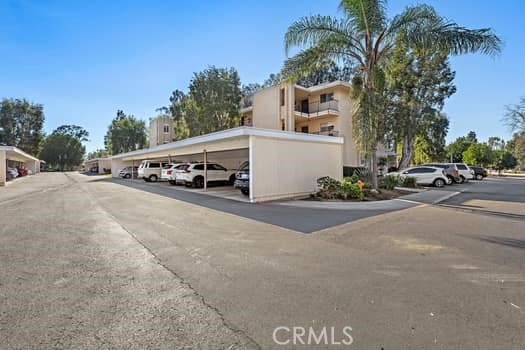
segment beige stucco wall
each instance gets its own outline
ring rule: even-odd
[[[276,85],[262,90],[256,93],[253,97],[253,118],[252,123],[254,127],[260,128],[281,130],[280,123],[280,86]]]
[[[341,179],[343,174],[342,144],[307,141],[289,140],[276,139],[257,136],[250,136],[250,143],[251,147],[250,154],[251,182],[250,201],[257,202],[309,194],[317,190],[317,179],[324,176],[330,176],[337,179]]]
[[[338,125],[339,135],[345,139],[345,145],[343,151],[343,157],[344,165],[349,166],[359,166],[360,164],[359,151],[353,137],[352,125],[353,105],[349,95],[348,89],[336,88],[334,91],[334,98],[338,100],[339,110]]]

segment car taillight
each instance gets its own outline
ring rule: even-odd
[[[456,168],[454,171],[454,174],[458,175],[459,173],[459,172]]]
[[[172,170],[168,170],[167,173],[169,175],[173,174],[172,173]]]

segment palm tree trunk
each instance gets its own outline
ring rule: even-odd
[[[403,139],[402,154],[399,164],[398,168],[403,169],[407,168],[413,156],[414,142],[414,141],[411,135],[405,135]]]

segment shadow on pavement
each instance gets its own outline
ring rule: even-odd
[[[360,219],[377,215],[389,212],[394,210],[337,210],[308,208],[288,207],[269,203],[259,204],[245,203],[195,192],[174,189],[157,183],[146,183],[142,181],[111,178],[100,178],[92,181],[95,182],[111,182],[116,184],[183,201],[215,210],[243,217],[297,231],[304,233],[310,233]]]
[[[489,236],[485,237],[479,238],[479,240],[491,243],[507,246],[517,248],[525,249],[525,240],[516,239],[512,238],[498,237],[492,236]]]

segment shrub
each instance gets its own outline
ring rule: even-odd
[[[412,177],[405,177],[403,180],[402,186],[404,187],[411,188],[415,188],[416,186],[416,178]]]
[[[383,188],[387,190],[393,190],[395,187],[400,185],[401,181],[400,177],[399,176],[391,175],[387,175],[381,178],[381,182],[379,185],[380,188]]]
[[[354,180],[350,177],[344,178],[342,182],[329,177],[323,177],[316,180],[321,190],[318,192],[318,196],[328,199],[341,199],[346,200],[352,198],[362,200],[364,199],[364,194],[360,187],[358,183],[351,181]]]

